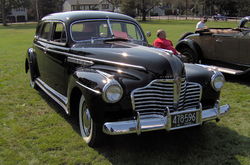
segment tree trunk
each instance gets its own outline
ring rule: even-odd
[[[40,18],[39,17],[39,13],[38,4],[38,0],[36,0],[35,3],[36,12],[36,16],[37,22],[38,22]]]
[[[147,14],[144,10],[142,13],[142,21],[146,21],[146,16]]]
[[[3,26],[7,26],[6,16],[5,9],[5,0],[1,0],[1,6],[2,18]]]

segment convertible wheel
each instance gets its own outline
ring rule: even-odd
[[[198,57],[194,52],[192,49],[188,48],[184,48],[181,50],[180,51],[182,55],[181,59],[182,59],[183,62],[190,63],[197,63],[199,62]]]
[[[82,95],[80,100],[79,107],[79,123],[81,135],[83,139],[89,146],[94,147],[99,145],[101,141],[102,137],[101,125],[98,124],[93,120],[91,116],[90,111],[87,106],[85,101],[85,97]]]

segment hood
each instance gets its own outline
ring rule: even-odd
[[[85,57],[93,59],[98,59],[98,63],[101,60],[128,64],[131,65],[141,66],[145,68],[148,72],[152,72],[158,78],[172,78],[178,76],[182,76],[184,71],[184,67],[183,63],[179,59],[179,58],[174,55],[169,54],[163,50],[150,47],[142,46],[134,43],[117,41],[113,41],[111,42],[102,43],[96,44],[87,43],[81,44],[77,44],[71,47],[71,51],[72,53],[84,56]]]

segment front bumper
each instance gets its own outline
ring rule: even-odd
[[[142,115],[138,114],[136,119],[132,120],[122,121],[112,122],[108,122],[104,123],[103,128],[103,132],[109,135],[117,135],[124,134],[137,133],[138,135],[142,132],[153,131],[158,130],[162,130],[164,129],[168,131],[173,130],[191,127],[201,125],[203,122],[211,120],[218,120],[228,112],[229,112],[230,107],[228,104],[220,106],[217,102],[214,107],[210,109],[208,109],[202,110],[202,106],[200,104],[200,108],[181,111],[170,113],[168,109],[164,115]],[[177,127],[172,127],[171,124],[171,117],[174,115],[182,114],[186,114],[188,113],[196,113],[196,122],[194,123],[181,126]]]

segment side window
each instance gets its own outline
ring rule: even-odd
[[[48,23],[44,23],[41,33],[40,38],[47,40],[49,40],[50,36],[50,25],[52,24]]]
[[[66,43],[66,33],[65,28],[63,24],[59,22],[55,22],[53,25],[52,40],[52,41],[62,43]]]

